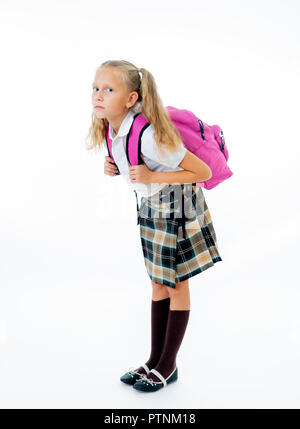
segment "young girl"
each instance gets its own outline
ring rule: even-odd
[[[144,68],[140,69],[128,61],[111,61],[103,62],[97,70],[93,84],[92,101],[93,105],[92,124],[89,130],[92,144],[88,149],[108,147],[106,139],[107,127],[112,144],[112,155],[115,161],[109,156],[105,156],[104,173],[111,176],[121,174],[131,188],[142,196],[140,209],[137,201],[138,220],[145,264],[152,286],[151,319],[151,351],[149,359],[137,369],[132,368],[119,379],[132,386],[137,390],[147,392],[155,391],[178,379],[176,357],[187,327],[190,311],[189,278],[198,274],[222,260],[217,247],[216,235],[209,211],[201,187],[196,187],[196,182],[205,181],[211,177],[211,170],[206,164],[184,147],[179,133],[173,124],[159,96],[154,78],[150,72]],[[129,164],[126,155],[127,137],[134,119],[141,112],[149,123],[141,137],[141,155],[143,163],[134,167]],[[185,210],[180,207],[181,217],[177,215],[178,202],[184,204]]]

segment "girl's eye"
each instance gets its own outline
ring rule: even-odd
[[[93,92],[97,92],[94,90],[97,90],[98,92],[99,88],[95,87],[93,87]],[[113,88],[106,88],[106,90],[112,90],[110,91],[106,91],[109,92],[114,91],[111,89]]]

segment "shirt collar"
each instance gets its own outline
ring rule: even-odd
[[[131,111],[130,110],[124,118],[122,122],[118,132],[116,136],[115,133],[109,122],[109,135],[110,139],[114,139],[117,136],[122,136],[122,137],[128,134],[130,127],[132,124],[135,113]]]

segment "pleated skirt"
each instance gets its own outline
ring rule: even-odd
[[[151,280],[157,283],[176,288],[176,284],[200,273],[222,260],[218,250],[217,239],[210,212],[207,206],[202,189],[195,184],[187,184],[167,185],[157,193],[147,198],[142,196],[140,208],[138,210],[138,222],[140,226],[140,237],[146,270]]]

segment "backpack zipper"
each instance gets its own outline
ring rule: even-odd
[[[221,128],[219,135],[221,138],[222,144],[221,151],[224,151],[224,140],[225,142],[224,135],[222,130]]]
[[[203,123],[198,117],[198,120],[200,128],[201,135],[203,140],[205,140],[204,132],[204,128]]]

